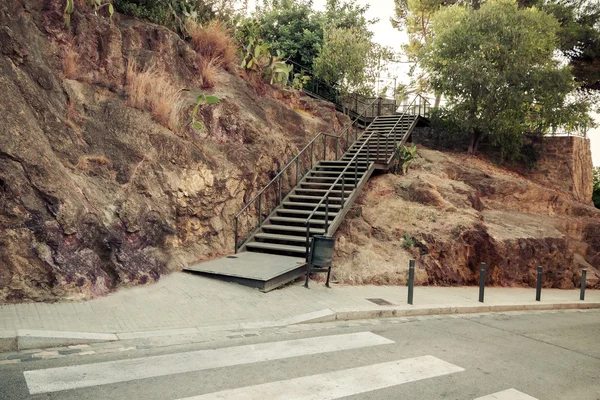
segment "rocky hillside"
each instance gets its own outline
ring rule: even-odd
[[[0,302],[80,299],[103,295],[121,285],[147,284],[187,264],[229,253],[233,250],[233,218],[236,212],[319,131],[338,132],[349,121],[329,104],[300,97],[297,92],[277,90],[235,68],[213,70],[211,77],[206,74],[207,61],[186,42],[162,27],[115,15],[112,20],[86,12],[73,12],[70,30],[64,27],[62,0],[8,0],[0,2],[0,120]],[[385,175],[374,177],[337,235],[336,279],[345,283],[405,283],[408,258],[417,258],[419,284],[473,284],[477,278],[478,262],[485,261],[491,266],[490,283],[500,285],[533,285],[535,266],[544,265],[547,286],[568,288],[577,285],[580,267],[589,267],[592,285],[598,286],[598,271],[591,267],[600,265],[600,212],[567,193],[538,184],[479,159],[461,155],[421,149],[421,157],[407,176]],[[196,97],[208,88],[221,99],[219,104],[202,106],[197,116],[204,129],[192,129],[188,124]],[[585,197],[584,185],[577,184],[573,190]]]
[[[278,171],[280,163],[292,157],[320,130],[335,132],[348,121],[328,104],[300,98],[296,92],[277,91],[244,75],[241,71],[216,71],[213,93],[221,98],[220,104],[202,107],[199,116],[206,129],[198,131],[185,126],[168,130],[144,107],[133,108],[127,73],[128,65],[137,65],[140,69],[160,71],[178,91],[184,104],[180,117],[186,121],[202,85],[202,57],[176,35],[161,27],[115,15],[112,21],[92,13],[74,12],[69,30],[64,27],[62,0],[9,0],[0,2],[0,91],[4,99],[0,106],[0,302],[90,297],[105,294],[119,285],[146,284],[186,264],[233,251],[233,217],[243,204]]]
[[[505,286],[535,286],[537,266],[544,266],[544,287],[572,288],[580,284],[581,268],[588,268],[589,286],[600,289],[600,273],[595,267],[600,266],[600,211],[589,202],[576,201],[581,185],[573,194],[557,189],[570,186],[567,182],[557,180],[555,189],[549,186],[547,179],[541,184],[479,158],[460,153],[440,152],[420,146],[419,157],[406,176],[389,174],[373,177],[337,234],[337,279],[344,284],[406,284],[410,258],[417,259],[416,282],[428,285],[466,285],[478,283],[480,261],[488,264],[487,284]],[[531,178],[539,179],[537,171]]]

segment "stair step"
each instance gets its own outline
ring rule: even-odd
[[[352,173],[353,176],[356,168],[357,169],[359,174],[365,173],[366,172],[366,168],[359,165],[355,167],[355,163],[351,163],[349,167],[344,171],[345,170],[333,171],[310,171],[310,175],[308,176],[337,176],[346,175],[350,173]],[[346,153],[343,155],[347,155]]]
[[[308,182],[301,182],[300,185],[302,186],[321,187],[325,189],[318,189],[321,190],[328,190],[332,185],[332,183],[328,183]],[[345,185],[344,189],[348,188],[352,189],[354,184],[354,180],[352,180],[352,183],[348,183],[348,179],[345,179]],[[341,179],[340,182],[334,185],[333,186],[334,188],[338,188],[341,189],[342,185]]]
[[[340,173],[342,171],[346,168],[352,166],[350,167],[354,168],[354,164],[352,164],[346,163],[346,165],[336,166],[319,166],[316,168],[327,168],[327,170],[317,170],[315,171],[321,172],[325,171],[325,172],[329,171],[330,172],[336,172]],[[363,171],[367,169],[367,167],[366,163],[362,163],[362,165],[359,164],[358,169]]]
[[[285,214],[304,215],[307,217],[312,213],[312,210],[303,210],[283,209],[281,208],[277,210],[277,213]],[[332,219],[336,217],[338,213],[329,211],[328,214],[329,218]],[[318,211],[313,215],[322,217],[326,215],[324,211]]]
[[[290,195],[289,198],[292,199],[302,200],[318,202],[324,197],[320,196],[297,195]],[[342,201],[341,197],[329,197],[329,201]]]
[[[341,165],[343,166],[348,165],[348,162],[338,160],[336,161],[321,161],[317,166],[322,165],[320,164],[332,165],[336,165],[334,166]],[[366,162],[359,162],[359,166],[361,164],[366,164]]]
[[[246,245],[247,248],[251,250],[254,249],[268,250],[284,252],[304,255],[306,254],[306,250],[305,246],[295,246],[279,244],[272,243],[258,242],[251,242]]]
[[[297,224],[303,224],[304,227],[306,223],[306,218],[281,217],[275,216],[277,217],[270,217],[269,222],[273,221],[276,222],[284,223]],[[324,219],[314,219],[314,218],[310,220],[310,224],[313,225],[322,225],[326,224]]]
[[[298,236],[284,235],[265,233],[257,233],[254,237],[258,239],[265,240],[281,241],[288,242],[292,242],[306,244],[306,236]]]
[[[281,203],[286,207],[301,207],[313,210],[315,209],[316,205],[315,203],[300,202],[292,201],[285,201]],[[329,204],[329,208],[332,209],[340,209],[342,205],[338,204]],[[325,204],[321,204],[318,208],[324,210],[325,208]]]
[[[296,187],[293,192],[304,192],[317,194],[324,195],[327,193],[328,189],[312,189],[308,188]],[[350,185],[345,185],[346,186],[344,189],[344,194],[346,198],[352,193],[353,189],[353,187],[348,186]],[[342,193],[342,190],[335,190],[335,189],[330,191],[331,194],[338,194],[338,195]]]
[[[306,228],[304,227],[287,226],[281,225],[272,225],[263,225],[262,228],[264,230],[270,230],[282,232],[289,232],[292,234],[302,233],[306,234]],[[325,230],[322,228],[316,228],[310,227],[310,234],[325,234]]]
[[[336,185],[342,185],[342,181],[347,185],[351,184],[353,185],[355,181],[353,174],[349,176],[346,175],[342,178],[335,177],[317,176],[309,176],[305,178],[307,179],[301,182],[304,183],[311,184],[314,183],[326,183],[331,186],[337,181]],[[360,173],[356,181],[360,181],[361,176]],[[371,162],[373,162],[373,157],[371,157]]]

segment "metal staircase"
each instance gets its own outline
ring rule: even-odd
[[[415,126],[429,115],[429,105],[425,98],[418,96],[406,108],[402,114],[382,115],[376,116],[371,124],[359,136],[358,129],[359,115],[339,136],[323,133],[318,135],[293,159],[280,171],[278,175],[247,204],[235,218],[235,253],[245,251],[308,259],[311,237],[315,235],[333,235],[341,223],[362,189],[374,171],[388,171],[393,164],[397,147],[408,141]],[[249,230],[245,236],[240,234],[241,229]],[[315,154],[320,155],[315,162]]]
[[[339,135],[321,132],[275,175],[268,184],[249,201],[235,217],[235,255],[209,261],[183,268],[187,271],[238,283],[257,288],[265,292],[276,288],[305,274],[312,235],[333,235],[370,177],[376,171],[387,172],[394,163],[395,154],[399,146],[409,141],[414,128],[417,124],[427,122],[430,109],[428,100],[418,95],[409,105],[402,107],[403,113],[395,113],[396,107],[386,113],[377,106],[378,98],[367,104]]]

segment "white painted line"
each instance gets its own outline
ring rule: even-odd
[[[488,395],[486,396],[480,397],[474,400],[538,400],[538,399],[523,393],[513,388],[507,390]]]
[[[35,394],[80,388],[189,372],[217,368],[323,353],[394,343],[390,340],[370,332],[355,333],[258,344],[158,356],[55,368],[27,371],[24,374],[30,394]]]
[[[462,368],[431,356],[413,358],[384,363],[303,377],[229,390],[181,399],[179,400],[216,400],[220,399],[235,400],[261,400],[265,399],[276,400],[321,400],[336,399],[399,385],[406,383],[450,374],[465,371]]]

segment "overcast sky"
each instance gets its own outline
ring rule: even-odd
[[[375,18],[379,18],[379,22],[372,27],[374,34],[374,40],[381,44],[392,47],[396,51],[400,51],[400,46],[408,40],[405,34],[393,28],[389,20],[394,12],[394,0],[378,0],[376,1],[358,0],[358,4],[371,5],[368,14],[369,19]],[[591,143],[593,160],[595,166],[600,166],[600,128],[597,128],[588,133]],[[399,82],[409,83],[408,72],[410,65],[406,64],[400,64],[392,70],[391,74],[396,76]],[[314,5],[316,9],[324,10],[326,0],[314,0]],[[600,125],[600,114],[594,114],[596,120]],[[250,2],[250,9],[254,9],[255,0]]]

